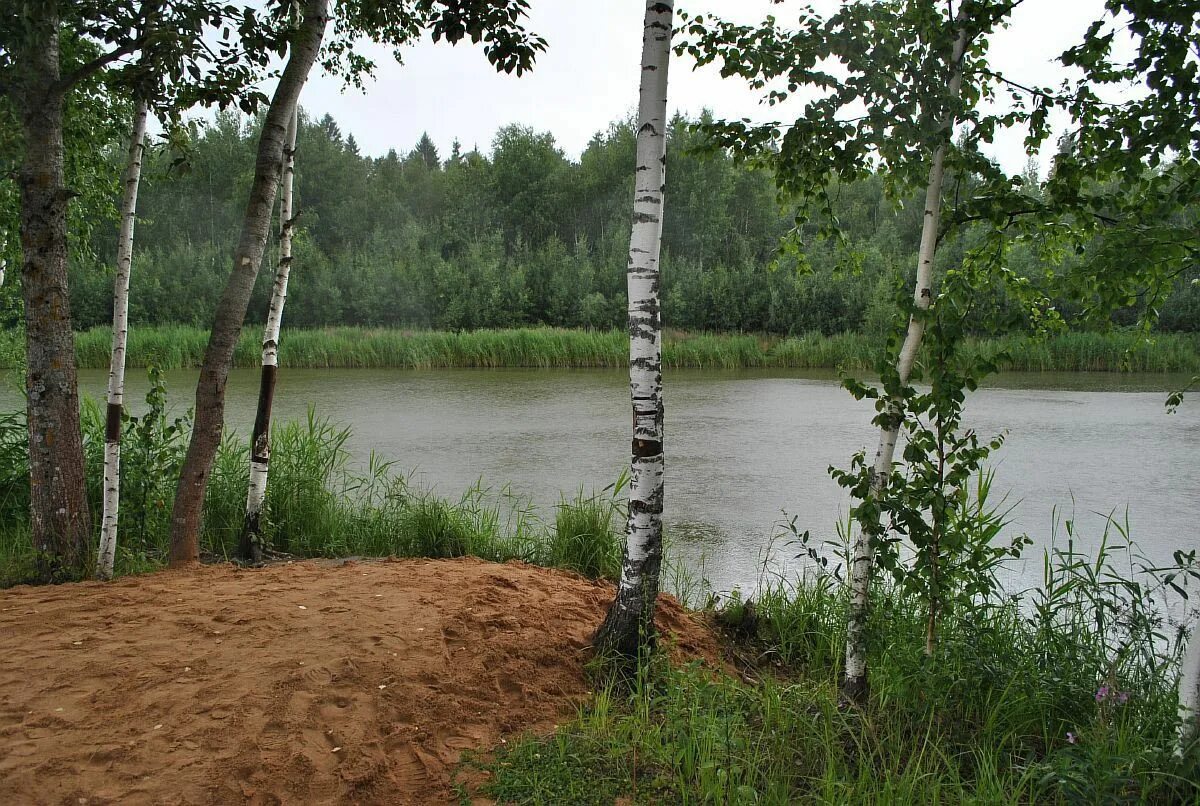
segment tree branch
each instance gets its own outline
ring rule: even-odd
[[[144,43],[144,37],[138,38],[120,47],[82,65],[75,70],[61,77],[51,88],[51,93],[58,94],[63,94],[73,86],[115,62],[138,51]]]

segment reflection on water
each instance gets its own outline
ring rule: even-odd
[[[615,480],[628,460],[629,409],[626,376],[616,371],[445,370],[426,372],[391,370],[284,370],[279,374],[276,419],[302,418],[308,407],[355,429],[349,447],[364,462],[372,450],[415,472],[414,479],[453,497],[480,479],[532,498],[549,515],[563,492],[570,497],[580,485],[600,489]],[[850,501],[826,474],[830,465],[845,467],[854,451],[874,448],[870,404],[856,402],[838,385],[835,373],[673,371],[666,374],[667,438],[667,529],[677,554],[691,563],[703,558],[706,577],[721,590],[758,581],[764,552],[770,544],[786,569],[798,568],[797,550],[778,538],[782,521],[793,516],[798,530],[811,530],[814,545],[834,538]],[[1200,503],[1194,492],[1200,482],[1200,417],[1195,395],[1173,416],[1164,412],[1164,393],[1187,379],[1160,375],[1026,373],[1000,375],[968,399],[966,421],[983,436],[1007,431],[1007,443],[995,457],[995,493],[1008,492],[1014,529],[1027,531],[1040,546],[1048,543],[1054,510],[1074,516],[1081,545],[1098,539],[1106,512],[1128,510],[1133,536],[1154,560],[1167,560],[1174,548],[1195,546]],[[229,381],[228,424],[245,435],[252,423],[258,384],[256,371],[236,371]],[[172,372],[167,378],[174,401],[191,400],[196,373]],[[127,398],[136,412],[146,387],[144,372],[130,371]],[[104,372],[81,372],[83,389],[98,398],[104,390]],[[1032,582],[1040,573],[1040,560],[1031,556],[1019,573]],[[10,391],[0,405],[22,405]]]

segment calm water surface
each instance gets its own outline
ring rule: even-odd
[[[286,370],[279,373],[276,419],[304,418],[307,407],[355,429],[350,448],[360,460],[375,450],[443,494],[455,496],[480,479],[496,488],[505,484],[547,509],[580,486],[600,488],[613,481],[628,460],[629,407],[625,375],[617,371],[437,370]],[[854,451],[874,448],[870,405],[855,402],[838,384],[834,373],[673,371],[667,374],[667,527],[679,554],[698,567],[717,589],[755,586],[768,545],[785,568],[795,568],[794,551],[777,535],[785,512],[818,539],[831,538],[850,501],[825,472],[830,464],[845,467]],[[1014,507],[1012,530],[1026,532],[1042,546],[1049,542],[1054,515],[1075,517],[1081,542],[1094,545],[1104,524],[1102,513],[1128,514],[1133,536],[1151,557],[1165,561],[1174,549],[1198,545],[1200,470],[1200,393],[1188,399],[1177,415],[1164,412],[1164,393],[1182,380],[1162,375],[1004,374],[968,399],[966,423],[984,435],[1008,431],[1006,446],[997,454],[995,492],[1006,493]],[[253,421],[258,371],[235,371],[229,383],[228,425],[246,435]],[[177,372],[167,375],[173,400],[180,403],[194,394],[195,372]],[[136,411],[147,386],[143,371],[132,370],[128,397]],[[80,379],[86,393],[103,395],[105,372],[88,371]],[[1041,571],[1033,553],[1020,574],[1032,582]]]

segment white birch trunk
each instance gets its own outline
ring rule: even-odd
[[[861,527],[854,543],[850,571],[850,609],[847,628],[846,655],[842,688],[842,699],[862,704],[868,692],[866,630],[869,605],[869,591],[874,564],[872,539],[878,536],[880,525]],[[932,275],[939,229],[946,148],[945,141],[934,150],[929,171],[914,293],[914,303],[918,311],[928,310],[932,301]],[[882,492],[890,477],[899,428],[898,423],[880,429],[879,441],[872,469],[869,495],[873,501]],[[897,370],[901,384],[907,384],[922,340],[926,323],[918,316],[911,316],[897,362]],[[960,26],[953,49],[949,93],[951,97],[957,97],[961,91],[962,76],[961,65],[967,42],[966,29]],[[950,118],[943,122],[943,138],[952,136],[954,120]],[[964,22],[961,5],[958,22]]]
[[[141,173],[148,111],[145,102],[139,102],[135,112],[121,207],[121,223],[117,251],[117,269],[114,282],[113,323],[113,336],[108,384],[104,465],[102,523],[96,575],[100,579],[111,579],[114,568],[118,521],[120,481],[120,446],[128,324],[129,290],[137,199]]]
[[[269,470],[271,413],[278,362],[278,344],[292,260],[292,243],[294,228],[293,194],[295,153],[298,124],[298,106],[290,123],[284,148],[280,191],[279,262],[274,282],[262,344],[262,371],[258,407],[251,445],[249,485],[241,549],[242,558],[255,562],[262,561],[261,516],[265,500]]]
[[[1191,743],[1196,740],[1200,731],[1200,617],[1194,621],[1192,632],[1182,662],[1179,686],[1179,716],[1180,720],[1178,753],[1182,754]]]
[[[664,200],[668,75],[674,0],[663,2],[647,1],[644,21],[633,217],[627,275],[630,346],[630,385],[633,433],[626,546],[617,594],[594,640],[599,651],[631,656],[654,641],[653,620],[661,567],[664,460],[663,408],[661,366],[661,320],[659,300],[659,268]]]

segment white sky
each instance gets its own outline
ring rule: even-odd
[[[456,136],[467,150],[476,145],[487,154],[496,129],[513,122],[552,132],[561,148],[575,159],[593,134],[635,109],[645,0],[532,0],[528,27],[546,38],[549,50],[539,56],[534,71],[520,78],[495,73],[478,46],[462,43],[455,47],[425,41],[408,49],[404,65],[397,65],[386,48],[363,47],[378,63],[375,79],[367,83],[366,95],[353,88],[342,92],[341,81],[313,73],[300,102],[311,115],[332,114],[344,133],[352,133],[364,154],[382,155],[391,147],[404,155],[427,130],[444,158]],[[1053,86],[1064,77],[1051,60],[1080,39],[1089,23],[1103,14],[1103,0],[1027,0],[1015,11],[1011,27],[992,36],[991,64],[1015,80]],[[749,117],[754,120],[790,119],[799,106],[767,108],[741,79],[722,79],[713,67],[697,70],[687,55],[672,58],[670,85],[670,108],[694,115],[707,106],[719,117]],[[680,0],[677,9],[715,14],[741,22],[757,22],[770,12],[784,24],[805,3],[792,0],[777,5],[765,0]],[[991,153],[1008,171],[1020,171],[1027,161],[1018,135],[997,141]],[[813,0],[820,13],[836,8],[837,0]]]

